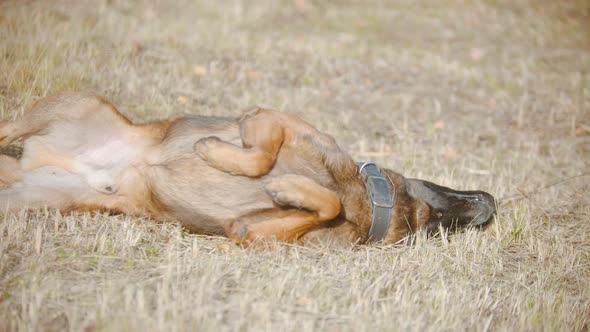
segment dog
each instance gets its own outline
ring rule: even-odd
[[[346,245],[376,241],[386,244],[400,243],[422,228],[433,234],[441,229],[456,229],[487,226],[496,214],[494,198],[484,191],[458,191],[425,181],[408,178],[370,162],[358,164],[336,144],[335,140],[294,115],[277,111],[258,109],[247,112],[238,118],[192,116],[134,125],[105,98],[87,92],[65,92],[37,100],[18,121],[0,121],[0,147],[6,147],[19,138],[23,138],[23,152],[20,159],[0,154],[0,207],[2,211],[47,207],[64,211],[105,211],[146,217],[163,222],[178,222],[191,232],[225,236],[246,246],[260,239],[295,242],[303,245],[316,242]]]

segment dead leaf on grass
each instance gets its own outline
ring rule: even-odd
[[[246,73],[247,78],[250,80],[254,81],[258,79],[260,75],[259,74],[257,71],[253,70],[248,70]]]
[[[188,103],[189,99],[187,96],[184,96],[182,95],[177,98],[177,102],[181,104],[185,104]]]
[[[575,136],[579,137],[582,136],[590,135],[590,126],[580,125],[575,131]]]
[[[226,253],[230,252],[231,248],[230,244],[228,243],[221,243],[217,245],[217,249],[218,249],[220,253]]]
[[[444,151],[443,156],[446,160],[450,161],[459,159],[463,157],[465,155],[460,151],[453,148],[454,147],[447,146],[445,152]]]
[[[202,77],[207,75],[208,73],[208,71],[206,67],[199,65],[193,65],[192,70],[194,75],[198,77]]]
[[[486,52],[481,48],[471,48],[470,52],[470,56],[473,61],[479,61],[484,57]]]
[[[434,123],[434,128],[437,129],[444,129],[446,128],[446,124],[443,120],[439,120]]]
[[[305,0],[293,0],[293,4],[294,4],[296,10],[300,12],[305,12],[311,9],[311,7],[309,3]]]

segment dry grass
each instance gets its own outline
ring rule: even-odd
[[[372,158],[405,174],[460,188],[481,188],[498,196],[500,208],[497,222],[485,232],[470,231],[456,236],[419,240],[415,247],[307,248],[283,245],[266,252],[238,249],[223,239],[185,234],[178,226],[125,217],[96,214],[61,216],[54,211],[0,215],[0,330],[323,330],[589,330],[590,318],[590,62],[590,5],[585,1],[323,1],[187,1],[157,1],[16,1],[0,2],[0,118],[14,118],[36,98],[61,90],[93,90],[110,97],[133,119],[143,121],[182,113],[234,115],[254,105],[296,112],[333,136],[358,159]]]

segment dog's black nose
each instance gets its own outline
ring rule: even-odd
[[[496,214],[496,207],[495,200],[493,196],[485,192],[481,191],[472,192],[471,201],[472,209],[473,207],[475,214],[472,221],[468,224],[471,226],[477,226],[484,227],[488,225],[493,221]]]

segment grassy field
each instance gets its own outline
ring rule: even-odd
[[[373,330],[458,331],[462,330],[583,331],[590,330],[590,21],[590,3],[584,0],[390,1],[239,1],[96,1],[0,1],[0,118],[14,119],[37,98],[62,90],[92,90],[109,97],[134,121],[146,121],[183,113],[211,115],[237,115],[255,105],[296,113],[331,135],[358,160],[373,159],[408,176],[422,178],[461,189],[483,189],[498,198],[498,221],[485,232],[474,231],[431,239],[421,236],[413,247],[306,248],[283,244],[270,251],[242,250],[224,239],[187,234],[179,226],[120,216],[97,214],[61,215],[54,210],[0,215],[0,330],[92,331],[300,330]]]

